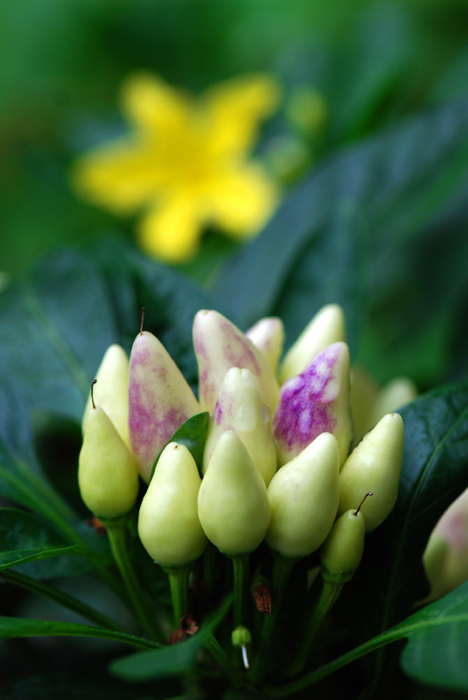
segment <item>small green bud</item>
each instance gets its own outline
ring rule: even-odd
[[[245,646],[251,642],[251,636],[250,632],[245,626],[239,625],[236,629],[232,631],[231,639],[233,647],[241,647]]]
[[[219,397],[212,415],[203,455],[203,472],[205,473],[217,442],[221,434],[229,429],[234,430],[246,448],[253,462],[262,476],[267,487],[277,469],[277,461],[276,446],[269,428],[270,411],[268,407],[262,402],[257,380],[253,374],[247,369],[239,369],[235,367],[228,371],[221,386]]]
[[[207,541],[199,520],[197,510],[197,500],[201,481],[195,461],[187,447],[171,442],[163,451],[140,508],[138,524],[138,531],[141,542],[154,561],[164,567],[182,567],[197,559],[204,551]]]
[[[114,518],[125,514],[130,511],[136,500],[138,492],[138,474],[134,458],[117,431],[113,423],[101,407],[94,407],[89,410],[86,420],[86,427],[83,443],[79,457],[78,481],[82,499],[91,512],[99,518]]]
[[[280,469],[273,478],[268,488],[268,495],[272,511],[271,522],[265,539],[268,545],[283,556],[290,559],[302,558],[315,551],[325,540],[333,524],[337,512],[339,496],[338,486],[339,468],[339,454],[336,439],[330,433],[322,433],[296,457]]]
[[[309,84],[295,86],[286,107],[286,116],[288,120],[299,132],[304,134],[309,137],[315,138],[321,134],[329,116],[329,111],[327,103],[323,95]]]
[[[125,444],[130,448],[130,443],[128,423],[128,393],[129,361],[125,352],[121,346],[114,344],[109,347],[105,353],[96,375],[96,385],[94,389],[94,402],[103,409],[113,423]],[[91,394],[87,402],[82,423],[83,435],[86,428],[86,420],[92,405]]]
[[[140,474],[146,482],[150,480],[155,460],[161,451],[181,425],[192,416],[200,412],[200,407],[191,389],[178,368],[159,340],[151,333],[144,331],[137,336],[133,345],[130,359],[129,382],[129,427],[132,450],[136,457]]]
[[[279,390],[278,383],[267,359],[255,346],[238,328],[222,315],[215,311],[202,310],[196,314],[193,326],[193,341],[199,369],[199,397],[202,410],[213,411],[224,376],[233,367],[249,369],[257,379],[262,400],[273,411],[278,400]]]
[[[246,627],[239,625],[232,633],[231,637],[233,646],[242,650],[243,663],[246,669],[250,667],[248,658],[246,646],[251,642],[251,635],[249,631]]]
[[[268,317],[260,320],[246,332],[246,336],[266,357],[274,373],[277,371],[279,359],[282,353],[285,335],[283,322],[278,317]]]
[[[249,553],[258,547],[263,540],[270,521],[271,514],[265,484],[258,470],[253,463],[244,445],[234,431],[228,430],[219,437],[199,492],[198,503],[199,518],[204,531],[210,541],[222,552],[232,556]]]
[[[341,306],[334,304],[323,306],[309,323],[286,354],[281,365],[280,378],[281,385],[289,378],[300,373],[328,346],[340,341],[346,343],[346,335],[344,315]]]
[[[357,569],[363,556],[365,532],[365,522],[362,513],[358,510],[350,509],[340,516],[334,524],[320,551],[323,578],[334,583],[343,583],[350,580]]]
[[[386,416],[368,433],[354,450],[346,461],[341,471],[339,483],[340,494],[339,515],[352,508],[356,508],[360,501],[364,492],[372,491],[374,495],[363,504],[362,509],[366,525],[366,532],[372,531],[385,520],[393,508],[397,499],[399,480],[402,464],[404,432],[403,420],[399,414],[394,413]]]

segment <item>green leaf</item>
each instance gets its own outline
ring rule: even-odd
[[[145,329],[154,333],[163,344],[188,381],[195,385],[198,377],[197,366],[192,344],[192,328],[194,315],[202,308],[215,309],[235,320],[232,309],[216,295],[191,282],[180,273],[143,255],[122,238],[108,236],[100,239],[89,247],[89,254],[94,264],[98,265],[114,310],[120,342],[129,350],[140,327],[141,308],[145,306]]]
[[[44,559],[64,554],[70,554],[79,553],[78,547],[70,545],[51,528],[36,517],[26,512],[11,508],[1,508],[0,513],[0,571],[9,567],[40,559]]]
[[[179,696],[180,687],[176,681],[166,682],[157,686],[153,684],[147,686],[126,684],[114,679],[110,678],[108,674],[90,665],[88,658],[88,663],[84,667],[46,673],[17,681],[0,690],[0,700],[63,700],[66,696],[67,700],[132,700],[160,700]]]
[[[468,686],[468,670],[466,664],[466,655],[468,648],[468,581],[453,592],[409,617],[397,625],[357,647],[342,656],[293,682],[280,687],[268,689],[268,696],[277,698],[286,697],[306,688],[356,660],[395,641],[408,638],[409,642],[402,655],[402,664],[405,671],[419,680],[454,690],[466,690]]]
[[[367,536],[363,561],[352,580],[345,586],[337,606],[338,614],[343,616],[354,639],[368,639],[398,623],[410,613],[414,604],[427,596],[429,590],[422,568],[422,556],[430,534],[438,519],[450,504],[468,485],[468,382],[438,389],[418,399],[400,411],[405,425],[405,438],[402,470],[398,500],[394,510],[383,524]],[[374,664],[374,671],[380,665]]]
[[[157,335],[177,364],[191,381],[196,375],[196,362],[192,348],[191,333],[193,317],[200,308],[214,308],[223,311],[222,303],[172,270],[146,258],[121,239],[107,236],[81,252],[67,250],[55,252],[36,267],[30,276],[6,289],[0,296],[0,366],[5,377],[12,377],[25,396],[28,405],[70,417],[80,422],[91,383],[107,348],[113,343],[121,343],[128,351],[139,329],[142,305],[146,307],[145,327]]]
[[[210,418],[209,412],[202,412],[191,417],[181,426],[176,431],[167,444],[172,442],[176,442],[185,446],[189,449],[197,465],[197,466],[202,477],[202,459],[204,446],[209,426]],[[153,475],[160,457],[163,450],[162,449],[153,466],[152,475]]]
[[[414,55],[414,38],[410,32],[404,10],[396,5],[384,3],[376,3],[370,5],[358,20],[357,31],[351,32],[347,48],[337,56],[333,86],[331,128],[333,140],[356,137],[367,129],[375,127],[375,122],[381,115],[377,112],[388,109],[389,98],[398,90],[400,94],[404,88],[402,84],[411,65],[411,60]]]
[[[9,617],[0,616],[0,638],[14,638],[48,636],[64,636],[101,638],[124,643],[142,649],[151,649],[157,648],[158,644],[149,640],[121,632],[92,626],[72,623]]]
[[[448,227],[457,225],[450,218],[457,205],[459,216],[466,211],[466,186],[468,170],[468,100],[455,102],[407,120],[402,124],[330,157],[302,182],[290,191],[266,229],[222,270],[217,285],[218,292],[233,305],[243,327],[248,327],[260,318],[273,314],[282,315],[290,344],[322,304],[333,302],[341,303],[350,319],[352,340],[359,335],[359,319],[365,310],[355,310],[355,301],[365,295],[364,308],[382,298],[382,292],[400,285],[399,262],[408,253],[403,244],[425,234],[437,222],[444,233]],[[398,307],[400,314],[406,313],[410,304],[428,307],[427,300],[406,294]],[[366,274],[359,279],[357,273],[362,263],[366,263]],[[444,302],[444,288],[437,287],[441,306]],[[456,275],[450,295],[460,279]]]
[[[51,520],[71,534],[73,530],[67,521],[73,517],[73,512],[47,482],[42,474],[34,452],[29,413],[24,394],[0,375],[0,482],[3,496],[23,505]]]
[[[77,253],[66,251],[53,254],[33,271],[30,277],[6,290],[0,297],[0,365],[5,376],[11,376],[24,392],[29,404],[49,411],[66,415],[80,420],[91,380],[107,347],[117,339],[112,312],[104,286],[95,267]]]
[[[155,651],[138,653],[115,661],[110,665],[109,669],[112,674],[124,680],[139,681],[176,676],[190,671],[195,665],[198,651],[206,642],[208,638],[226,615],[232,602],[232,596],[229,596],[220,607],[202,626],[198,632],[187,640]]]
[[[406,623],[414,628],[409,634],[409,643],[405,648],[401,657],[401,665],[405,672],[415,679],[432,685],[451,690],[468,692],[468,665],[466,661],[468,657],[468,583],[465,583],[450,594],[412,616],[398,627],[404,630]]]

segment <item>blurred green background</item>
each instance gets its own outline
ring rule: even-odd
[[[26,269],[38,256],[60,243],[79,243],[104,230],[124,226],[96,208],[79,203],[67,187],[67,168],[74,155],[120,132],[124,128],[115,99],[120,82],[130,72],[141,67],[153,70],[175,85],[186,87],[196,93],[214,82],[245,72],[263,70],[278,76],[285,84],[285,101],[294,85],[306,83],[320,89],[330,107],[327,134],[315,158],[344,142],[359,139],[386,124],[435,101],[465,92],[468,88],[468,4],[462,0],[410,0],[395,2],[329,0],[118,0],[3,0],[0,7],[0,270],[14,273]],[[287,132],[283,109],[270,127],[270,135]]]
[[[382,382],[397,374],[409,374],[423,391],[443,381],[465,377],[468,340],[468,149],[466,145],[468,81],[468,3],[464,0],[401,0],[397,1],[293,0],[2,0],[0,10],[0,282],[28,270],[38,258],[59,245],[91,244],[93,239],[115,233],[132,240],[132,220],[117,220],[105,211],[79,201],[68,186],[69,167],[77,155],[126,131],[117,100],[119,85],[135,69],[150,69],[173,85],[187,88],[196,95],[209,85],[245,72],[264,71],[277,77],[285,87],[280,111],[264,126],[256,152],[283,178],[285,203],[263,236],[244,247],[215,232],[207,232],[199,257],[180,268],[184,274],[213,287],[216,294],[232,303],[234,315],[245,328],[263,314],[279,313],[285,319],[289,343],[323,302],[342,302],[348,315],[352,353]],[[291,117],[291,101],[299,85],[316,89],[327,105],[322,125],[311,135],[304,134]],[[309,263],[300,267],[301,245],[308,245]],[[270,260],[278,266],[274,274],[258,273]],[[285,237],[297,247],[286,255]],[[359,189],[364,181],[375,185],[374,191]],[[322,222],[317,211],[323,206],[329,210]],[[239,263],[228,261],[240,249]],[[242,288],[255,300],[242,298]],[[309,288],[312,274],[317,288]]]

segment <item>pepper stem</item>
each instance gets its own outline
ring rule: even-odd
[[[179,627],[181,619],[188,611],[188,583],[191,566],[185,566],[183,567],[163,567],[164,571],[168,574],[170,587],[173,612],[174,628]]]
[[[246,625],[247,593],[249,574],[249,557],[246,553],[245,555],[237,555],[231,557],[233,564],[234,581],[233,620],[233,628],[235,629],[239,626]]]
[[[132,564],[128,554],[127,541],[126,522],[127,518],[120,518],[115,521],[103,520],[102,521],[106,528],[112,553],[127,591],[129,598],[136,616],[142,627],[150,638],[156,641],[164,642],[165,640],[162,632],[153,620],[152,616],[147,609],[143,601],[145,600],[144,595],[139,583]]]
[[[225,652],[217,641],[211,632],[207,634],[204,644],[205,647],[231,682],[234,688],[241,688],[242,683],[236,670],[230,662]]]
[[[297,675],[301,671],[309,656],[317,630],[322,620],[335,603],[340,594],[344,584],[323,580],[323,584],[321,592],[316,604],[311,607],[307,616],[303,638],[293,662],[289,668],[287,675],[290,676]]]
[[[260,682],[268,670],[271,656],[271,647],[278,622],[285,595],[287,585],[295,560],[288,559],[274,552],[274,562],[272,580],[273,596],[272,611],[270,615],[265,618],[262,629],[260,643],[257,655],[252,667],[250,675],[250,680],[255,683]]]

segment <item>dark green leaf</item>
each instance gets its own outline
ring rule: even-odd
[[[209,412],[205,412],[194,415],[190,418],[178,429],[167,443],[176,442],[187,447],[191,453],[196,463],[201,476],[202,474],[202,460],[203,450],[208,430],[210,420],[210,416]],[[153,475],[162,452],[160,452],[153,466],[152,475]]]
[[[191,344],[191,331],[194,314],[201,308],[220,308],[220,304],[206,292],[169,268],[147,259],[122,240],[108,236],[92,246],[90,252],[59,251],[47,258],[21,283],[13,285],[0,295],[0,365],[5,376],[13,376],[27,398],[28,404],[58,414],[69,416],[80,422],[89,388],[106,349],[114,342],[119,342],[128,350],[139,329],[142,305],[146,307],[145,326],[159,337],[183,372],[192,380],[196,374],[196,363]]]
[[[341,302],[352,323],[351,338],[359,334],[359,315],[364,312],[354,307],[357,293],[375,291],[370,284],[379,292],[398,282],[399,266],[391,261],[404,243],[425,231],[456,205],[466,211],[468,103],[465,99],[414,118],[328,159],[310,176],[291,191],[261,235],[224,267],[217,284],[218,291],[232,304],[245,328],[262,317],[283,311],[288,338],[290,344],[322,304],[330,302]],[[360,258],[372,263],[359,289],[356,275]],[[407,294],[399,308],[404,312],[412,299]],[[442,302],[445,290],[437,288]],[[366,304],[374,303],[370,296]]]
[[[297,680],[283,686],[268,689],[268,696],[276,698],[287,697],[311,686],[327,676],[358,659],[398,640],[407,638],[409,642],[402,656],[402,665],[409,674],[420,680],[446,688],[464,690],[468,689],[468,670],[466,664],[466,656],[468,649],[468,581],[457,589],[440,600],[424,608],[390,629],[369,640],[340,657]]]
[[[116,338],[112,313],[103,284],[94,266],[77,253],[68,251],[55,253],[37,267],[26,281],[8,288],[0,297],[0,365],[5,376],[12,376],[25,393],[29,404],[57,413],[62,413],[80,420],[91,381],[106,349]]]
[[[232,317],[232,312],[227,304],[222,304],[218,297],[191,282],[181,274],[166,266],[146,257],[121,238],[107,236],[91,246],[91,256],[93,263],[99,266],[108,291],[119,329],[119,336],[124,346],[129,350],[139,329],[141,310],[145,306],[145,329],[154,333],[158,337],[187,379],[194,385],[197,378],[197,367],[192,345],[192,331],[193,319],[197,311],[204,308],[215,309]]]
[[[126,644],[142,649],[151,649],[157,647],[157,643],[136,636],[102,628],[72,623],[9,617],[0,617],[0,638],[17,638],[24,637],[57,636],[87,637],[102,638]]]
[[[109,670],[114,675],[124,680],[141,681],[179,675],[190,671],[196,663],[197,652],[206,642],[208,637],[222,620],[227,613],[232,602],[233,597],[229,596],[212,617],[205,622],[197,633],[187,640],[155,651],[138,653],[118,660],[112,663]]]
[[[57,671],[43,674],[15,682],[0,690],[0,700],[62,700],[66,698],[70,700],[122,700],[160,700],[166,698],[174,698],[179,695],[180,687],[176,682],[166,682],[157,686],[153,684],[147,686],[126,684],[111,678],[102,670],[92,667],[98,665],[100,659],[96,659],[90,668],[90,658],[86,666],[78,670]]]
[[[52,529],[43,522],[29,513],[11,508],[1,508],[0,513],[0,571],[9,567],[39,559],[44,559],[64,554],[78,553],[77,546],[71,546]]]
[[[74,514],[48,484],[41,474],[34,451],[30,423],[30,419],[25,397],[23,393],[0,376],[0,479],[3,496],[8,498],[29,508],[46,517],[57,518],[64,525],[64,519],[70,519]],[[66,524],[67,530],[70,525]]]
[[[396,5],[387,3],[375,3],[370,5],[358,20],[357,31],[352,32],[347,50],[339,54],[333,84],[335,99],[332,98],[332,122],[331,129],[334,140],[355,137],[369,129],[369,124],[377,111],[384,103],[401,85],[411,63],[412,51],[414,47],[414,39],[408,25],[404,9]]]
[[[468,692],[468,582],[449,594],[412,616],[398,627],[404,629],[406,624],[414,629],[408,635],[409,641],[400,659],[404,671],[417,680],[447,689]]]
[[[468,485],[468,382],[439,389],[420,398],[401,411],[405,426],[405,443],[398,501],[392,513],[382,525],[367,536],[364,557],[360,567],[351,582],[346,585],[338,605],[339,614],[348,619],[348,629],[353,629],[353,639],[368,639],[401,621],[411,610],[413,605],[427,595],[428,587],[423,573],[422,556],[430,534],[438,519],[450,504]]]

